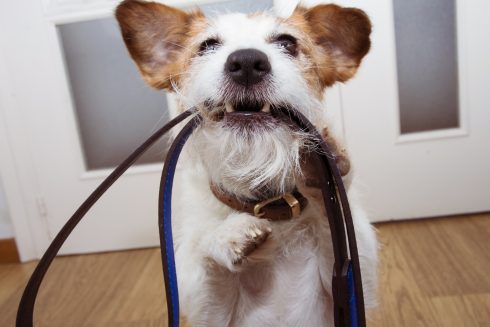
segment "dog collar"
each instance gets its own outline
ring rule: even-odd
[[[308,200],[300,192],[296,190],[290,193],[287,193],[261,201],[242,201],[235,196],[224,191],[220,187],[213,183],[211,183],[210,188],[215,197],[223,203],[237,211],[246,212],[256,217],[274,221],[281,220],[286,220],[298,217],[308,204]]]

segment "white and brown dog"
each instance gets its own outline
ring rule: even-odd
[[[307,9],[299,6],[289,18],[279,18],[269,13],[243,14],[227,14],[210,19],[198,11],[186,12],[157,3],[138,1],[124,1],[117,9],[116,14],[125,42],[145,81],[157,89],[166,89],[176,93],[182,111],[191,107],[196,107],[204,118],[202,126],[195,132],[184,152],[175,181],[174,210],[174,238],[181,307],[192,326],[333,326],[331,287],[333,257],[329,226],[308,163],[309,144],[307,135],[285,123],[273,114],[277,108],[286,107],[298,109],[324,133],[327,141],[337,153],[337,162],[343,175],[351,177],[349,160],[331,132],[337,123],[321,108],[324,89],[338,81],[345,82],[354,75],[362,59],[369,49],[371,26],[368,18],[361,10],[330,5],[320,5]],[[364,212],[354,197],[352,184],[349,191],[359,250],[367,306],[373,305],[376,283],[377,245],[375,234]],[[291,219],[276,219],[274,209],[264,218],[249,209],[283,194],[294,194],[308,199],[307,207],[302,197],[300,215]],[[232,112],[259,112],[248,119],[233,119]],[[280,210],[282,199],[272,202]]]

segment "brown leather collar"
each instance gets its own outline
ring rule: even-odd
[[[217,199],[232,208],[238,211],[246,212],[257,217],[272,220],[287,220],[293,218],[298,217],[308,204],[308,200],[298,191],[293,191],[292,193],[288,193],[272,198],[257,202],[247,201],[242,201],[235,196],[225,192],[218,186],[212,183],[211,182],[210,188]]]

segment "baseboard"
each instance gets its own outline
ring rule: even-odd
[[[14,239],[10,239],[0,239],[0,264],[9,263],[16,263],[20,262],[20,259],[18,253],[16,244]]]

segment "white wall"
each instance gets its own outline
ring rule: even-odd
[[[13,230],[8,213],[6,202],[5,193],[4,194],[2,183],[0,179],[0,239],[12,238],[13,236]]]

